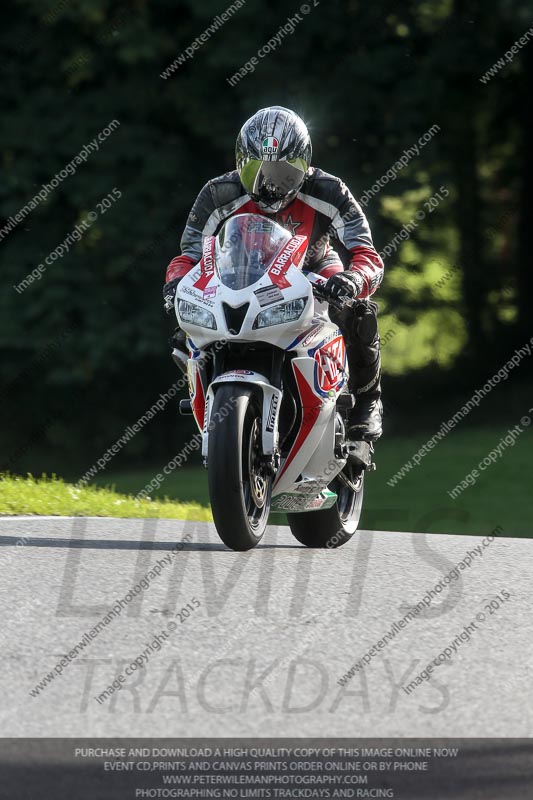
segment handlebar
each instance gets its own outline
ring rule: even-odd
[[[348,296],[343,298],[333,297],[330,292],[326,288],[326,283],[317,276],[314,280],[309,278],[312,273],[307,273],[307,276],[311,283],[314,296],[318,299],[327,302],[338,310],[341,311],[347,308],[352,308],[356,303],[355,299]]]

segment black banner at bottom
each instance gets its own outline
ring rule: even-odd
[[[526,739],[356,739],[344,738],[274,739],[231,738],[145,739],[103,738],[99,739],[0,739],[0,797],[12,800],[43,798],[58,800],[152,800],[182,798],[282,798],[333,800],[337,798],[395,798],[401,800],[437,800],[441,798],[496,800],[520,800],[533,797],[533,741]]]

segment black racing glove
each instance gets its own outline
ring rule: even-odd
[[[363,277],[359,274],[354,272],[344,271],[331,276],[326,283],[326,291],[335,299],[351,298],[355,299],[363,292],[365,283]]]
[[[177,287],[181,279],[182,278],[174,278],[174,279],[165,284],[163,290],[164,305],[164,309],[166,313],[170,313],[173,311],[174,307],[175,298]]]

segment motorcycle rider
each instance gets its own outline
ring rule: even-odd
[[[326,288],[335,297],[352,297],[358,302],[341,313],[330,306],[330,317],[341,329],[346,342],[350,375],[349,390],[355,397],[355,407],[350,411],[347,434],[351,440],[375,441],[382,433],[381,373],[380,344],[377,322],[377,305],[369,299],[383,279],[383,262],[374,247],[368,222],[360,206],[341,180],[311,165],[312,145],[306,125],[297,114],[283,107],[274,106],[257,111],[243,126],[236,141],[236,170],[210,180],[201,191],[192,208],[181,241],[181,255],[174,258],[168,265],[163,293],[167,310],[172,310],[177,286],[182,277],[200,261],[202,253],[202,237],[217,234],[223,223],[234,214],[251,213],[267,215],[293,233],[308,236],[309,244],[304,267],[328,279]]]

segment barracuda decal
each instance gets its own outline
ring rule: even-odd
[[[203,291],[204,291],[214,274],[215,266],[215,237],[210,236],[205,238],[203,246],[203,253],[201,263],[201,273],[199,278],[194,284],[195,287]]]
[[[294,236],[278,255],[270,267],[268,273],[271,279],[280,289],[290,287],[290,283],[285,276],[290,266],[298,266],[304,254],[307,247],[307,238],[303,236]]]

